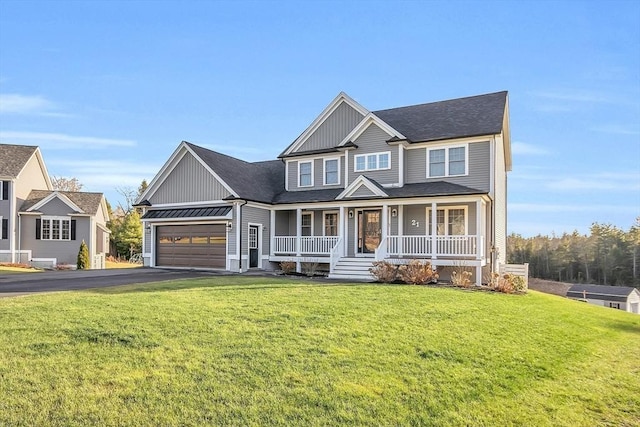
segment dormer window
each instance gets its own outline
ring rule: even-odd
[[[299,187],[306,187],[313,186],[313,164],[311,160],[306,162],[299,162],[298,166],[299,170],[299,184],[298,182]]]

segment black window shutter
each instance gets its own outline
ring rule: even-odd
[[[8,239],[8,219],[2,219],[1,229],[0,234],[2,239]]]
[[[41,219],[36,219],[36,227],[35,236],[36,240],[40,240],[41,238]]]
[[[76,220],[73,220],[72,218],[70,226],[71,231],[70,232],[71,236],[71,240],[76,240]]]
[[[2,184],[2,200],[8,200],[9,198],[9,194],[8,196],[9,190],[9,181],[3,181]]]

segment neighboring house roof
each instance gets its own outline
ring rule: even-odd
[[[631,287],[596,285],[577,284],[570,287],[566,295],[569,298],[576,298],[581,299],[585,298],[590,299],[594,299],[610,301],[622,302],[626,301],[629,295],[634,292],[640,292],[635,288]]]
[[[36,151],[38,147],[34,146],[29,146],[5,144],[0,144],[0,177],[13,178],[17,178],[21,171],[32,156]]]
[[[284,186],[285,167],[282,161],[276,160],[251,163],[204,148],[185,141],[185,142],[196,154],[203,161],[227,184],[238,194],[239,198],[259,202],[270,203],[274,197]]]
[[[97,213],[100,208],[103,197],[103,193],[79,192],[40,190],[32,190],[20,208],[20,212],[25,212],[45,199],[55,193],[61,194],[70,200],[75,205],[83,211],[78,213],[94,215]]]
[[[485,135],[499,134],[502,130],[507,98],[507,91],[494,93],[403,107],[383,110],[372,112],[377,116],[392,127],[402,133],[411,142],[420,142]]]

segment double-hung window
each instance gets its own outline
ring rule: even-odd
[[[427,177],[461,176],[467,174],[467,146],[457,146],[459,147],[437,148],[428,150],[427,160],[428,164],[427,171]]]
[[[339,184],[340,180],[339,171],[339,159],[324,159],[324,185],[332,185]]]
[[[331,213],[325,213],[324,218],[324,236],[338,236],[338,213],[329,212]]]
[[[379,170],[383,170],[390,169],[390,152],[380,152],[382,153],[363,154],[354,156],[354,167],[356,172]]]
[[[313,186],[313,161],[307,161],[305,162],[299,162],[298,166],[299,170],[299,184],[298,182],[299,187],[304,187]]]
[[[301,230],[302,236],[312,236],[313,228],[312,230],[313,218],[312,213],[308,212],[310,213],[302,213],[301,218]]]
[[[51,217],[44,217],[41,219],[40,230],[40,235],[42,240],[71,240],[71,219],[67,218]]]
[[[438,208],[436,212],[436,235],[465,235],[467,226],[466,209],[465,207],[446,207],[444,208]],[[427,209],[427,213],[429,226],[428,232],[431,233],[433,229],[432,222],[431,209]]]

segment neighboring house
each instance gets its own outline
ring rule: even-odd
[[[631,313],[640,314],[640,292],[638,289],[631,287],[596,285],[589,285],[577,284],[570,287],[566,295],[568,298],[582,301],[601,306],[623,310]]]
[[[303,263],[317,264],[336,278],[371,279],[368,270],[374,260],[390,260],[399,264],[414,258],[428,260],[446,274],[447,267],[467,267],[473,270],[477,284],[506,259],[506,193],[507,171],[512,170],[507,91],[483,95],[371,112],[343,93],[339,94],[296,140],[281,153],[278,160],[250,163],[182,141],[136,203],[144,210],[143,254],[146,266],[189,267],[244,271],[250,268],[276,269],[281,261],[295,261],[299,271]]]
[[[106,226],[108,216],[105,199],[102,193],[74,192],[58,191],[52,190],[51,182],[39,148],[34,146],[0,144],[0,182],[2,189],[0,196],[0,217],[2,225],[0,233],[0,262],[10,262],[29,263],[33,265],[47,267],[59,264],[76,264],[78,251],[82,240],[87,244],[92,262],[92,268],[103,268],[105,255],[108,250],[109,232]]]

